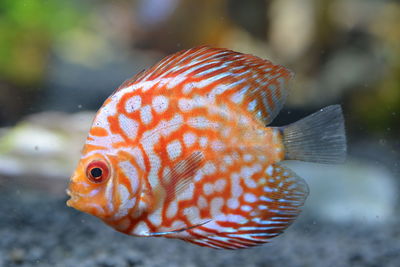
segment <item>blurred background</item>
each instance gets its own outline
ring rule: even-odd
[[[400,2],[385,0],[255,0],[251,1],[231,0],[135,0],[87,0],[1,0],[0,5],[0,266],[90,266],[231,266],[235,265],[258,266],[396,266],[400,260],[400,233],[399,166],[400,152]],[[341,104],[345,115],[348,138],[349,156],[345,164],[333,166],[293,162],[287,163],[310,184],[311,193],[301,216],[286,234],[264,247],[233,253],[200,248],[174,240],[132,238],[118,234],[92,217],[65,207],[65,187],[79,157],[79,152],[95,112],[106,98],[126,79],[155,63],[168,54],[202,44],[207,44],[253,54],[289,68],[296,73],[287,104],[273,125],[288,124],[329,104]]]

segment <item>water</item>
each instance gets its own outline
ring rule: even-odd
[[[388,1],[324,1],[317,6],[308,2],[298,9],[292,1],[257,1],[250,4],[240,0],[210,1],[200,5],[198,1],[167,1],[157,8],[159,19],[147,14],[158,1],[126,1],[110,2],[95,1],[89,6],[77,1],[46,3],[23,0],[1,2],[2,17],[0,44],[0,171],[0,266],[397,266],[400,259],[399,204],[399,133],[398,114],[400,110],[399,50],[400,4]],[[286,66],[296,73],[286,105],[273,125],[286,125],[327,105],[339,104],[343,107],[348,138],[349,156],[344,165],[324,165],[296,162],[287,164],[309,183],[310,195],[300,216],[286,232],[268,244],[247,250],[230,251],[202,248],[178,240],[159,238],[137,238],[119,234],[95,218],[67,207],[65,190],[70,176],[79,158],[80,151],[95,111],[115,88],[127,78],[173,52],[205,43],[257,55]]]

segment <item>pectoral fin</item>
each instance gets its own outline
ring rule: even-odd
[[[180,199],[191,190],[193,190],[194,185],[193,180],[195,175],[201,168],[204,164],[204,155],[200,150],[192,153],[185,159],[175,165],[166,172],[161,179],[163,182],[158,185],[154,190],[155,204],[154,208],[151,213],[161,215],[161,211],[173,202],[175,202]],[[185,217],[185,220],[177,220],[169,226],[161,226],[159,232],[148,233],[149,236],[156,236],[174,234],[190,229],[203,225],[210,221],[209,219],[204,219],[200,218],[198,212],[196,212],[196,207],[186,207],[182,213]],[[190,222],[190,225],[189,225],[185,222]]]

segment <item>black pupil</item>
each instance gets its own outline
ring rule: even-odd
[[[92,176],[92,177],[97,178],[101,176],[102,174],[102,169],[98,168],[94,168],[90,171]]]

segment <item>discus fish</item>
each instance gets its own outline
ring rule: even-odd
[[[202,246],[230,249],[246,248],[264,243],[283,232],[299,214],[309,191],[305,181],[288,168],[279,163],[284,160],[298,160],[323,163],[339,163],[345,159],[346,145],[342,112],[339,105],[329,106],[299,121],[283,127],[266,127],[276,116],[284,104],[287,93],[287,84],[293,75],[288,69],[257,57],[224,49],[201,46],[173,54],[149,69],[141,72],[123,83],[104,103],[96,115],[84,146],[81,157],[67,191],[70,197],[66,205],[95,216],[122,233],[135,236],[176,238]]]

